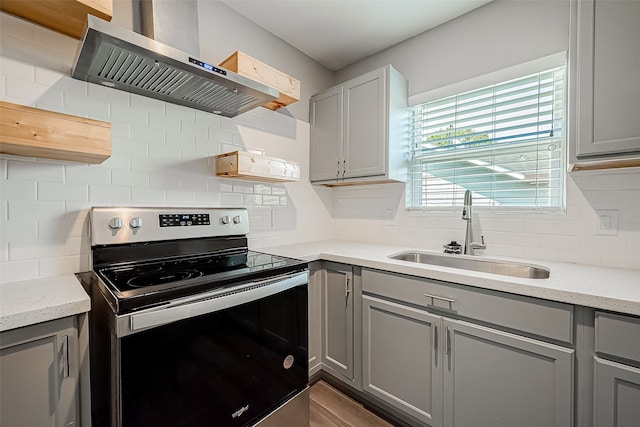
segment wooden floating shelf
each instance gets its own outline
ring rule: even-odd
[[[222,67],[241,75],[263,83],[279,90],[280,94],[278,99],[268,102],[264,107],[272,110],[276,110],[298,101],[300,98],[300,81],[240,51],[236,51],[219,65]]]
[[[89,163],[101,163],[111,156],[111,124],[106,122],[63,114],[6,102],[0,101],[0,153],[5,154]]]
[[[113,14],[113,0],[1,0],[0,9],[9,13],[78,39],[83,39],[87,15],[90,14],[110,22]]]
[[[246,179],[258,181],[273,182],[295,182],[300,180],[300,167],[298,163],[241,151],[235,151],[216,156],[216,175],[224,177]]]

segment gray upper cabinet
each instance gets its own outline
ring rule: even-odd
[[[596,350],[594,388],[594,427],[636,427],[640,421],[640,318],[604,312],[595,312],[595,344]]]
[[[61,319],[3,332],[1,336],[0,359],[1,391],[0,425],[4,427],[22,427],[27,426],[48,427],[79,426],[79,388],[78,331],[73,316]]]
[[[573,358],[574,350],[477,325],[453,319],[444,319],[444,427],[471,427],[496,425],[498,419],[500,425],[526,427],[567,427],[572,425],[573,413]]]
[[[392,66],[388,65],[365,74],[313,96],[310,101],[311,144],[310,155],[310,182],[331,185],[362,182],[406,181],[406,159],[402,150],[406,148],[408,129],[408,110],[407,105],[408,83]]]
[[[337,378],[357,388],[360,386],[359,363],[356,367],[356,361],[360,360],[359,332],[361,327],[361,321],[356,319],[356,311],[360,317],[361,297],[361,291],[359,287],[359,281],[351,266],[328,262],[322,262],[324,278],[321,288],[322,350],[322,360],[323,368]]]
[[[573,123],[570,127],[570,163],[579,165],[573,168],[578,169],[581,162],[637,159],[640,155],[640,81],[637,75],[640,68],[640,50],[638,44],[640,37],[640,2],[634,1],[590,0],[574,0],[572,4],[572,40],[570,89],[574,91],[570,98],[574,110],[570,118]]]

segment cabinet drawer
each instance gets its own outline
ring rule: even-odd
[[[596,347],[597,352],[632,360],[640,363],[640,318],[604,312],[596,312],[595,317]]]
[[[566,343],[573,343],[573,305],[461,285],[385,272],[363,269],[362,274],[362,291],[441,311],[448,315],[471,319],[510,330],[521,331],[534,336],[543,337]]]

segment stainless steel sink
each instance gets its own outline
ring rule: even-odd
[[[407,251],[388,256],[389,258],[397,260],[455,268],[509,276],[522,278],[541,279],[545,279],[549,277],[550,271],[542,266],[538,266],[521,263],[492,260],[456,255],[442,255],[431,253],[412,251]]]

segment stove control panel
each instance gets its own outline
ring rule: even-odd
[[[91,246],[153,241],[226,236],[237,236],[249,234],[249,221],[247,208],[169,207],[93,207],[90,211]]]
[[[196,214],[181,213],[177,214],[159,214],[160,227],[176,227],[189,226],[210,225],[210,214]]]

